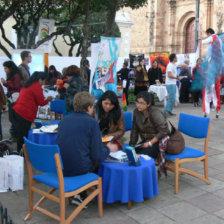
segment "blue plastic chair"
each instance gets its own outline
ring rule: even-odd
[[[179,173],[185,173],[191,175],[200,179],[204,181],[208,184],[211,182],[208,179],[208,146],[210,131],[210,119],[208,118],[202,117],[181,113],[179,119],[178,130],[187,135],[194,138],[200,139],[204,139],[204,151],[188,147],[185,148],[180,154],[174,155],[166,153],[167,169],[175,173],[175,188],[174,193],[178,195]],[[182,164],[186,162],[204,162],[204,176],[203,176],[196,172],[182,167]]]
[[[125,131],[129,131],[132,130],[133,125],[132,112],[125,112],[123,113],[125,124]]]
[[[29,193],[29,211],[27,215],[24,220],[30,219],[34,212],[37,210],[55,219],[60,223],[63,224],[67,223],[70,224],[72,221],[91,200],[98,196],[98,204],[99,216],[102,217],[103,216],[102,193],[102,181],[100,177],[94,173],[90,173],[83,175],[71,177],[63,177],[63,164],[61,160],[60,151],[58,145],[42,145],[36,144],[30,141],[24,137],[24,143],[23,148],[27,166],[28,173]],[[74,210],[66,220],[65,215],[65,199],[81,193],[81,192],[88,190],[92,193],[77,207]],[[40,207],[46,199],[50,199],[58,203],[60,207],[60,214],[59,216],[47,210]],[[47,192],[43,191],[43,190],[36,187],[36,184],[42,183],[52,188]],[[41,199],[34,205],[34,192],[42,195]],[[33,176],[32,167],[42,172],[43,173]],[[57,189],[59,192],[59,197],[52,195]]]
[[[50,111],[51,111],[50,115],[51,121],[53,117],[52,114],[53,116],[52,112],[57,113],[55,114],[60,114],[61,116],[61,120],[63,116],[63,114],[66,110],[66,104],[65,100],[60,99],[56,99],[52,101],[51,100],[50,107]]]

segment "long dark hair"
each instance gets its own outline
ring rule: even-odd
[[[100,128],[103,133],[103,134],[107,134],[109,130],[109,125],[111,121],[112,120],[114,124],[117,124],[121,116],[121,110],[117,96],[113,91],[109,90],[108,90],[101,96],[96,105],[96,112],[98,117]],[[109,113],[107,117],[105,117],[105,112],[102,105],[102,101],[107,100],[105,99],[109,99],[114,106],[114,107]]]
[[[8,81],[12,79],[15,74],[19,74],[21,78],[22,78],[22,77],[21,73],[19,69],[13,61],[5,61],[3,64],[3,66],[9,68],[10,72],[9,74],[6,74],[6,80]]]
[[[53,77],[57,78],[58,76],[58,71],[57,71],[55,66],[53,65],[51,65],[48,70],[48,74],[47,81],[48,81]],[[50,70],[54,70],[54,72],[52,73],[50,73]]]
[[[154,102],[154,98],[153,94],[146,91],[142,91],[138,93],[136,97],[136,102],[137,100],[137,99],[141,98],[148,104],[154,105],[155,103]]]
[[[46,78],[46,76],[44,72],[36,71],[35,71],[27,81],[24,86],[26,88],[27,88],[33,84],[33,83],[38,82],[41,78],[41,80],[45,80]]]

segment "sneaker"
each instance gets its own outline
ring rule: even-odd
[[[220,118],[219,117],[219,114],[216,114],[216,119]]]
[[[175,116],[177,115],[171,112],[168,112],[170,116]]]
[[[80,195],[77,195],[73,196],[73,197],[71,201],[71,204],[73,204],[78,206],[86,199]],[[84,208],[88,208],[87,204]]]

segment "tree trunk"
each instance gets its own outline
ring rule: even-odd
[[[108,9],[106,13],[106,36],[110,37],[113,36],[114,32],[115,22],[116,13],[118,5],[118,0],[113,0],[115,1],[111,1],[110,5],[108,5]]]
[[[81,76],[85,85],[88,85],[88,77],[85,65],[86,57],[87,59],[88,47],[88,28],[90,12],[89,7],[90,9],[90,0],[85,0],[86,4],[85,14],[85,18],[83,26],[83,40],[82,44],[81,59],[80,66],[81,72]]]

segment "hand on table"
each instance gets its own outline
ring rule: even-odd
[[[53,97],[52,96],[48,96],[47,99],[48,101],[52,101]]]
[[[107,144],[107,147],[111,150],[109,151],[114,152],[118,151],[118,146],[117,145],[110,142]]]

